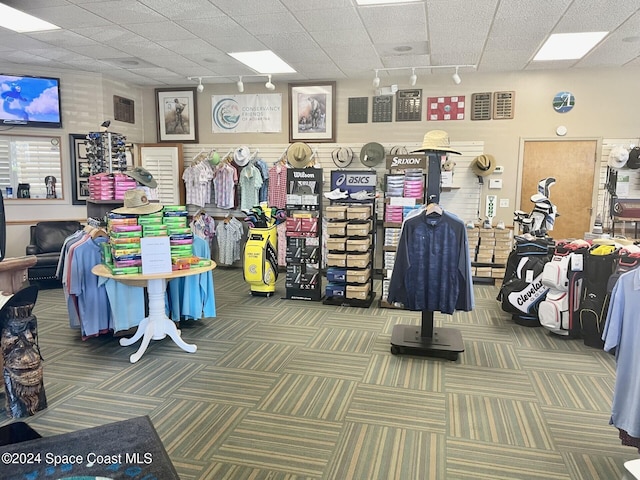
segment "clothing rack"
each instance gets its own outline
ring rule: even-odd
[[[453,361],[457,360],[458,354],[464,351],[464,346],[461,333],[458,329],[439,327],[434,327],[434,311],[421,311],[421,326],[397,324],[393,327],[390,352],[395,355],[404,353],[446,358]],[[426,198],[430,201],[423,214],[437,214],[442,215],[442,209],[439,205],[440,196],[441,152],[427,152],[428,159],[427,192]]]

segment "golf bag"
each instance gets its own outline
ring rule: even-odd
[[[547,232],[553,230],[556,217],[559,216],[556,205],[552,204],[549,198],[550,194],[550,187],[555,184],[555,178],[549,177],[541,180],[538,184],[538,192],[530,197],[531,202],[535,205],[529,214],[521,210],[514,211],[514,222],[520,225],[523,234],[528,233],[537,237],[542,237],[546,236]]]
[[[582,240],[574,242],[558,242],[551,261],[544,265],[542,277],[542,282],[549,290],[544,300],[540,302],[539,309],[540,324],[552,332],[561,336],[574,337],[579,336],[580,331],[578,319],[578,311],[582,294],[583,276],[583,271],[572,271],[572,255],[584,255],[588,250],[589,244]]]
[[[553,252],[554,242],[548,238],[538,238],[531,240],[523,237],[515,236],[516,243],[507,260],[503,283],[496,299],[501,302],[502,311],[512,314],[513,320],[520,325],[529,326],[539,326],[538,311],[539,304],[544,298],[549,288],[542,284],[542,274],[545,264],[550,261]]]
[[[610,294],[607,286],[611,275],[615,273],[618,256],[618,252],[614,246],[606,245],[597,245],[592,247],[584,258],[584,288],[579,310],[580,330],[585,345],[597,348],[603,348],[604,344],[601,338],[606,319]]]

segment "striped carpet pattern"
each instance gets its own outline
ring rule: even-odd
[[[152,342],[140,361],[131,365],[129,356],[138,346],[122,347],[112,334],[82,341],[77,330],[70,329],[64,295],[60,289],[41,290],[35,310],[44,365],[45,385],[49,407],[25,420],[45,437],[144,415],[149,415],[182,480],[606,480],[624,478],[624,462],[638,457],[636,449],[620,445],[616,429],[608,424],[615,379],[615,360],[610,354],[583,345],[582,340],[559,338],[540,328],[518,326],[499,308],[494,285],[475,285],[476,309],[451,315],[435,314],[435,325],[461,330],[465,349],[457,361],[389,353],[394,324],[420,325],[420,313],[379,308],[377,301],[367,309],[284,299],[284,274],[278,281],[276,294],[270,298],[252,296],[239,268],[214,269],[217,317],[181,323],[182,337],[199,348],[192,355],[181,350],[168,339]],[[0,426],[13,421],[2,418]]]

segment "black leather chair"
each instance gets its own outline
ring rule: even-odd
[[[36,264],[28,269],[28,280],[32,283],[43,285],[49,283],[59,286],[60,282],[56,277],[56,269],[64,241],[69,236],[83,227],[78,221],[42,221],[30,227],[30,244],[26,248],[26,255],[35,255],[37,259]]]

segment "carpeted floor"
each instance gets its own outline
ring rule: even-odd
[[[476,285],[476,310],[451,316],[436,314],[435,325],[459,328],[466,348],[457,361],[390,354],[390,338],[394,324],[420,323],[419,313],[377,308],[377,299],[370,309],[331,306],[316,302],[284,300],[284,274],[280,277],[274,298],[252,297],[239,269],[214,270],[217,316],[181,326],[183,339],[199,347],[192,355],[181,350],[168,339],[154,342],[136,365],[128,361],[137,346],[121,347],[112,335],[82,342],[78,331],[70,330],[62,290],[41,290],[36,307],[49,407],[26,421],[44,437],[144,415],[149,415],[181,479],[396,480],[557,480],[622,479],[625,461],[639,457],[635,449],[621,445],[615,428],[608,424],[615,377],[615,359],[607,353],[547,333],[544,329],[518,326],[498,306],[495,286]]]

